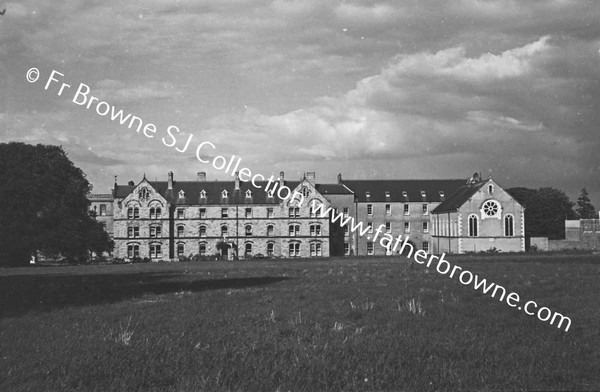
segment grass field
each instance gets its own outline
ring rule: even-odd
[[[229,391],[530,390],[600,390],[600,255],[517,256],[501,255],[490,257],[455,257],[449,260],[540,304],[572,318],[572,326],[567,333],[470,288],[417,264],[411,266],[404,257],[390,258],[241,262],[219,262],[0,269],[0,391]]]

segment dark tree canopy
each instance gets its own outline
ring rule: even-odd
[[[577,201],[577,205],[576,212],[580,219],[592,219],[597,218],[596,213],[596,208],[592,205],[589,196],[589,194],[584,186],[584,188],[581,191]]]
[[[70,161],[62,147],[39,144],[35,146],[22,143],[0,143],[0,223],[0,265],[20,265],[27,264],[31,256],[38,250],[49,256],[60,255],[71,258],[78,258],[86,256],[90,250],[98,252],[112,250],[113,243],[89,210],[89,202],[86,196],[92,189],[82,170],[78,168]]]
[[[570,201],[569,197],[562,191],[548,187],[537,189],[520,188],[512,188],[507,190],[517,201],[525,207],[525,233],[526,237],[547,237],[550,239],[565,239],[565,219],[576,219],[577,215],[573,210],[574,203]]]

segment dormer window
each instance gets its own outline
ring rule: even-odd
[[[228,196],[228,194],[227,190],[223,190],[222,192],[222,196],[223,198],[227,198]]]
[[[426,198],[426,192],[422,190],[420,193],[421,193],[421,197],[424,198]]]
[[[200,198],[202,199],[206,199],[206,192],[205,190],[201,190],[200,194]]]
[[[402,195],[405,200],[409,199],[408,198],[407,192],[406,191],[402,191]]]
[[[251,190],[247,190],[245,194],[246,198],[250,198],[252,197],[252,193]]]
[[[392,196],[390,196],[390,192],[388,191],[386,191],[385,194],[386,199],[388,199]]]
[[[274,192],[273,190],[269,190],[268,192],[267,190],[267,197],[269,198],[273,198],[274,196]]]
[[[371,195],[370,192],[367,191],[365,194],[367,199],[369,199]]]
[[[185,198],[185,192],[182,190],[180,190],[178,194],[178,197],[181,199]]]
[[[445,198],[444,191],[439,191],[439,193],[440,199],[444,199]]]

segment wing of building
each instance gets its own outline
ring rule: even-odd
[[[249,258],[259,254],[276,257],[318,257],[364,255],[390,255],[390,251],[374,240],[373,232],[378,230],[393,236],[410,236],[410,241],[418,248],[439,253],[489,249],[494,247],[500,250],[523,250],[523,208],[490,179],[484,181],[459,179],[441,180],[344,180],[340,174],[336,183],[317,183],[315,172],[308,172],[301,181],[285,181],[283,171],[276,180],[254,184],[240,180],[236,173],[235,181],[207,181],[205,172],[199,172],[196,181],[177,181],[171,171],[166,181],[148,181],[145,177],[137,184],[120,185],[115,182],[112,195],[91,195],[92,207],[107,213],[98,215],[98,219],[106,220],[107,229],[115,241],[114,257],[124,258],[147,257],[153,260],[170,260],[192,255]],[[332,210],[328,216],[320,216],[310,208],[315,201]],[[477,218],[477,233],[467,230],[474,214]],[[350,228],[361,222],[365,227],[364,236]],[[289,188],[295,197],[288,198],[279,191],[285,187]],[[331,216],[340,216],[339,221],[332,223]],[[342,227],[340,221],[350,222]]]

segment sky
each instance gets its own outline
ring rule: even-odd
[[[166,181],[168,171],[173,171],[175,180],[195,180],[197,171],[205,171],[209,180],[232,178],[209,163],[216,155],[242,157],[243,166],[266,177],[284,170],[286,179],[299,180],[306,171],[316,171],[317,182],[335,183],[338,172],[348,179],[398,179],[469,178],[475,171],[491,177],[504,188],[550,186],[563,190],[574,200],[585,185],[600,208],[600,22],[600,6],[596,0],[450,0],[329,1],[325,0],[257,0],[31,1],[0,2],[6,13],[0,17],[0,142],[16,141],[62,145],[71,160],[85,172],[97,193],[108,193],[117,174],[119,184],[146,178]],[[157,132],[148,136],[97,113],[110,106],[156,126]],[[95,101],[78,105],[73,100],[81,83],[88,86]],[[209,140],[216,148],[203,147],[200,162],[194,152],[200,142]],[[39,70],[37,82],[26,78],[31,67]],[[187,152],[177,152],[189,137],[193,137]],[[170,126],[177,143],[173,148],[167,130]],[[57,80],[46,85],[53,69]],[[58,95],[62,82],[70,84]]]

